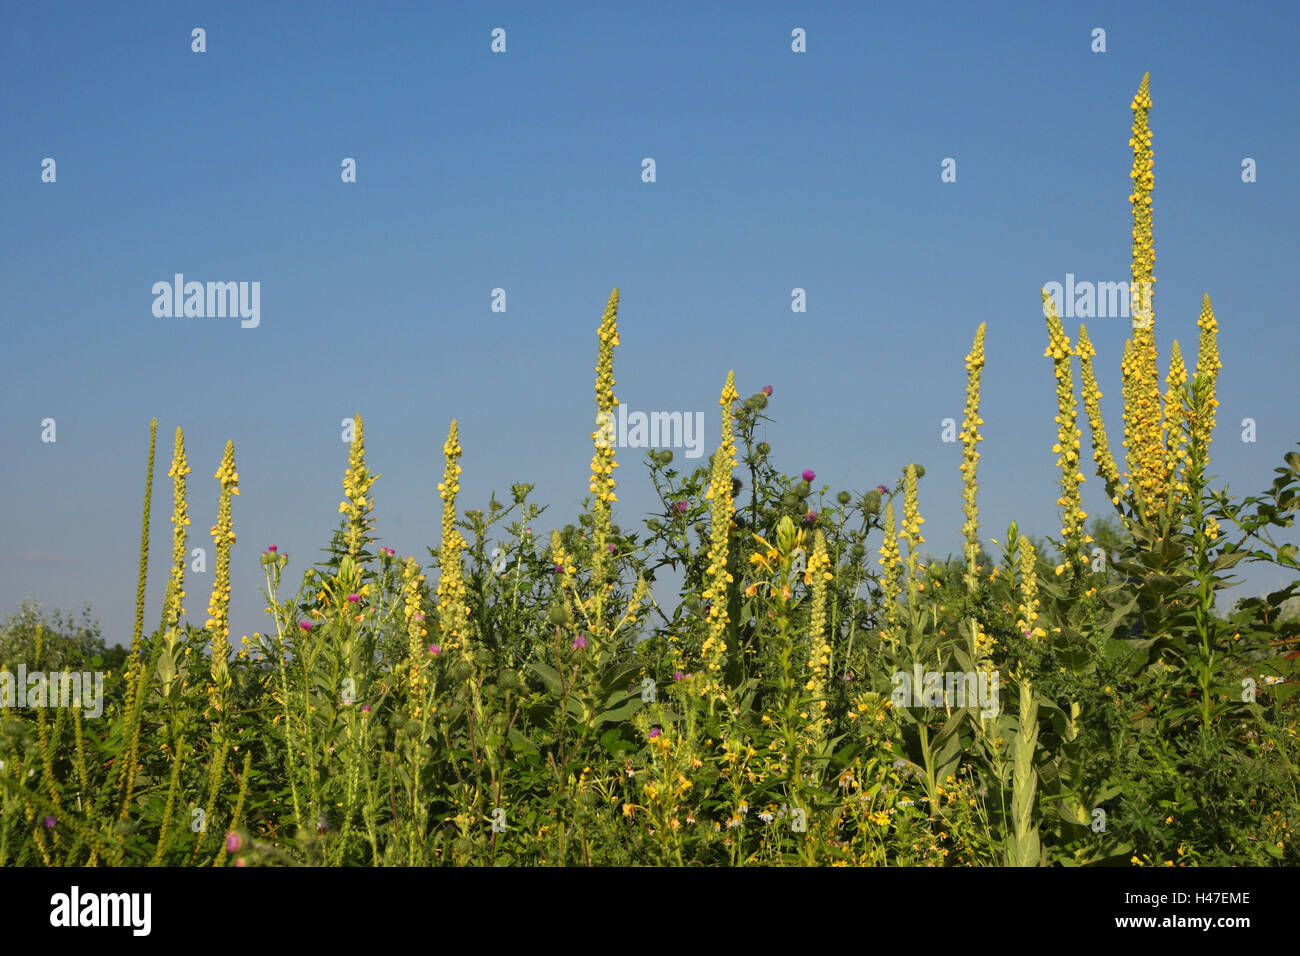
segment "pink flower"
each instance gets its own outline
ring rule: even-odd
[[[610,543],[607,548],[609,552],[614,553],[617,549],[616,544]]]
[[[584,650],[587,648],[587,641],[584,635],[579,634],[571,644],[571,649]]]
[[[815,472],[810,469],[803,471],[802,476],[803,480],[811,483],[816,477]]]
[[[372,708],[370,704],[363,704],[361,707],[361,711],[364,713],[370,713]]]
[[[357,603],[361,600],[358,594],[353,593],[348,595],[347,598],[348,602],[353,603]]]
[[[680,681],[684,679],[684,675],[681,671],[674,672],[673,679],[675,681]]]
[[[650,728],[649,737],[652,739],[659,737],[663,731],[657,726]]]
[[[810,510],[804,517],[804,523],[811,524],[815,523],[818,517],[818,512]]]
[[[440,655],[442,651],[440,645],[435,644],[431,644],[428,648],[428,653],[434,656]]]
[[[771,385],[766,385],[761,389],[762,393],[770,397],[773,393],[773,389]]]
[[[888,494],[888,488],[883,485],[877,485],[876,489],[881,495]]]
[[[304,620],[299,623],[300,628],[307,632],[311,631],[313,626],[312,621]]]
[[[273,554],[277,552],[277,547],[274,543],[268,546],[268,552],[273,553]]]
[[[43,824],[46,829],[53,829],[56,824],[56,818],[53,816],[44,816]]]
[[[676,502],[675,506],[676,510],[680,513],[685,513],[688,511],[689,507],[688,503],[685,500]]]
[[[229,853],[235,853],[239,851],[242,845],[242,841],[238,833],[231,831],[227,834],[226,843],[226,848]]]

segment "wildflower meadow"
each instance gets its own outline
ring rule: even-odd
[[[183,423],[139,430],[144,510],[130,645],[110,650],[83,627],[26,610],[3,628],[6,707],[0,729],[0,865],[53,867],[700,866],[1096,867],[1296,866],[1300,856],[1290,824],[1300,825],[1300,634],[1298,549],[1278,538],[1300,509],[1300,450],[1276,447],[1276,467],[1244,498],[1215,483],[1214,460],[1219,384],[1251,369],[1221,366],[1216,313],[1206,290],[1194,342],[1157,349],[1150,80],[1144,75],[1132,100],[1131,330],[1122,355],[1122,395],[1101,395],[1088,328],[1066,329],[1057,295],[1041,289],[1043,364],[1055,377],[1055,395],[1024,394],[1056,427],[1059,527],[985,527],[979,507],[986,325],[971,328],[959,433],[962,530],[958,541],[926,540],[927,467],[904,459],[860,485],[837,487],[781,454],[783,383],[719,364],[698,463],[665,447],[634,454],[616,434],[646,426],[616,398],[620,289],[593,301],[594,409],[571,427],[591,435],[590,471],[572,477],[578,518],[542,534],[544,511],[526,474],[485,501],[463,500],[461,455],[488,438],[445,421],[444,469],[435,477],[441,530],[423,553],[399,554],[379,537],[377,491],[399,464],[368,458],[363,415],[351,418],[346,460],[301,462],[342,472],[339,512],[323,516],[322,553],[288,553],[266,528],[241,528],[239,451],[229,442],[219,462],[190,459]],[[231,634],[232,566],[260,561],[266,625],[252,636]],[[1280,568],[1292,582],[1265,596],[1232,601],[1234,567]],[[660,504],[648,515],[621,507],[619,487],[648,482]],[[189,572],[190,548],[209,539],[216,559],[210,582]],[[217,521],[206,534],[190,523],[194,499],[217,500]],[[1084,513],[1081,485],[1105,486],[1106,513]],[[150,549],[171,555],[166,580],[147,577]],[[168,530],[150,525],[153,496],[171,501]],[[1106,434],[1102,409],[1122,409],[1123,435]],[[161,620],[145,620],[146,594],[163,594]],[[692,427],[662,416],[656,428]]]

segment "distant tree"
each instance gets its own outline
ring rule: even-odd
[[[120,647],[108,648],[102,638],[99,622],[91,617],[89,605],[83,608],[79,620],[56,610],[47,616],[38,602],[24,600],[22,608],[0,625],[0,669],[12,671],[21,663],[29,669],[49,671],[84,668],[97,658],[105,669],[118,669],[125,658],[126,650]],[[38,631],[41,637],[41,653],[38,661],[36,650]]]

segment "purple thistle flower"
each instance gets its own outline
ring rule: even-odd
[[[353,593],[347,596],[348,602],[356,604],[360,601],[360,595]]]
[[[675,509],[680,513],[685,513],[688,511],[689,507],[688,503],[684,500],[675,503]]]
[[[302,620],[299,624],[300,628],[306,631],[310,632],[313,626],[312,622],[308,620]]]
[[[883,485],[879,485],[876,487],[876,491],[883,495],[888,493],[888,488]]]
[[[611,543],[607,545],[607,550],[612,553],[616,552],[617,548],[616,544]]]
[[[277,552],[277,547],[274,543],[268,546],[268,552],[273,554]]]
[[[811,483],[816,477],[815,472],[810,469],[802,471],[802,476],[803,480]]]
[[[56,818],[50,814],[44,817],[43,823],[45,828],[50,830],[54,829],[56,822]]]
[[[554,573],[558,574],[562,573],[563,569],[562,565],[558,563],[554,565]]]
[[[656,738],[660,736],[662,732],[661,727],[655,726],[650,729],[649,734],[650,739]]]
[[[428,653],[434,656],[439,656],[442,652],[440,645],[435,644],[431,644],[428,648]]]
[[[574,640],[571,645],[571,648],[577,650],[585,650],[587,647],[587,641],[584,635],[579,634]]]
[[[226,848],[229,853],[237,853],[240,849],[242,845],[242,841],[238,833],[231,831],[227,834],[226,843]]]
[[[680,681],[684,679],[684,675],[681,671],[674,672],[673,679],[675,681]]]
[[[360,709],[364,713],[368,714],[372,711],[371,705],[367,704],[363,704]]]
[[[766,385],[761,389],[762,393],[770,397],[773,393],[773,389],[771,385]]]
[[[804,522],[807,524],[811,524],[815,523],[818,517],[818,512],[810,510],[804,517]]]

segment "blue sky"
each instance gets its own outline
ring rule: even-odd
[[[130,638],[149,419],[160,419],[147,625],[156,627],[167,569],[171,434],[184,427],[191,466],[191,547],[211,547],[220,452],[234,439],[242,495],[235,500],[233,635],[263,630],[258,553],[272,541],[294,557],[289,581],[318,556],[336,522],[346,453],[339,420],[363,414],[382,542],[420,557],[437,539],[441,450],[450,418],[460,419],[464,509],[530,480],[552,526],[575,518],[587,489],[597,323],[612,287],[622,289],[616,395],[634,410],[703,411],[715,444],[718,394],[730,368],[743,396],[773,385],[766,437],[786,472],[812,468],[834,491],[892,484],[910,459],[927,466],[920,499],[929,547],[942,554],[960,549],[960,446],[940,441],[941,419],[962,417],[965,356],[978,323],[988,323],[980,497],[983,534],[1001,538],[1010,519],[1039,535],[1057,532],[1052,376],[1038,289],[1050,281],[1127,281],[1130,246],[1128,106],[1143,73],[1150,70],[1155,157],[1156,327],[1163,376],[1173,337],[1193,364],[1201,294],[1213,296],[1223,363],[1215,471],[1238,495],[1261,491],[1300,436],[1296,315],[1286,292],[1298,245],[1296,4],[827,4],[221,3],[4,5],[0,12],[0,444],[0,614],[31,597],[68,610],[89,601],[111,643]],[[235,318],[155,318],[151,288],[178,273],[193,281],[260,281],[261,325],[245,330]],[[1119,366],[1127,319],[1089,320],[1112,443],[1120,443]],[[653,502],[637,450],[621,451],[619,521],[637,525]],[[214,561],[190,583],[186,609],[202,624]],[[1090,513],[1103,513],[1099,480],[1083,486]],[[940,182],[941,160],[956,159],[957,182]],[[56,419],[57,443],[41,443],[42,419]],[[1258,182],[1242,183],[1242,158],[1257,161]],[[357,183],[340,181],[343,158],[356,159]],[[490,52],[493,28],[506,29],[506,53]],[[791,289],[806,290],[807,312],[791,312]],[[492,289],[506,289],[507,312],[491,312]],[[206,30],[206,53],[191,52],[192,28]],[[41,182],[43,158],[57,161],[57,182]],[[793,28],[806,30],[807,53],[791,51]],[[1090,51],[1095,27],[1106,29],[1106,53]],[[642,182],[642,158],[655,159],[657,182]],[[1240,441],[1245,417],[1257,422],[1257,442]],[[1254,591],[1283,580],[1268,573],[1251,578]]]

